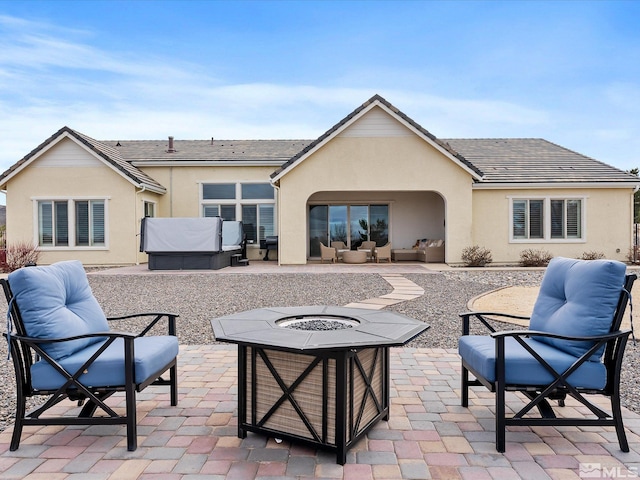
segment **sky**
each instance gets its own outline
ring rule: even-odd
[[[543,138],[627,171],[640,165],[640,1],[220,1],[110,1],[0,0],[0,172],[8,168],[65,125],[99,140],[162,139],[282,139],[315,139],[377,93],[439,138]]]

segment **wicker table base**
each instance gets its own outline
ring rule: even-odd
[[[349,250],[351,251],[346,251],[342,253],[342,259],[344,263],[355,264],[366,263],[367,259],[367,252],[365,251]]]
[[[345,464],[348,449],[379,420],[387,420],[389,415],[389,348],[384,347],[356,350],[343,348],[312,355],[253,347],[238,346],[239,385],[238,432],[240,438],[245,438],[248,431],[263,433],[274,437],[306,442],[335,450],[338,464]]]

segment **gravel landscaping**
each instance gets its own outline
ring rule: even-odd
[[[108,316],[148,311],[165,311],[179,314],[178,335],[181,344],[215,344],[209,320],[214,317],[236,313],[241,311],[272,306],[327,305],[342,305],[390,293],[390,285],[378,274],[342,273],[297,273],[253,274],[195,273],[191,275],[111,275],[89,274],[89,280],[95,295]],[[456,348],[460,331],[460,320],[458,314],[466,310],[468,301],[479,294],[504,286],[523,285],[539,285],[543,271],[479,269],[403,275],[425,289],[425,294],[417,299],[400,303],[387,308],[430,324],[430,329],[407,345],[414,347]],[[637,380],[638,358],[638,347],[629,342],[623,369],[622,400],[625,407],[640,413],[640,387]],[[0,343],[0,354],[5,361],[4,368],[0,368],[0,380],[5,387],[0,392],[0,432],[13,421],[15,402],[13,367],[7,356],[6,341]],[[137,331],[144,322],[127,321],[112,326],[116,330]],[[498,328],[517,329],[522,327],[499,323]],[[2,302],[2,310],[6,315],[6,303]]]

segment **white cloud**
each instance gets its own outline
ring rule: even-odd
[[[436,136],[443,137],[543,137],[584,153],[606,161],[626,162],[629,156],[617,145],[623,140],[631,147],[640,147],[634,136],[640,115],[632,118],[640,103],[640,91],[635,84],[613,84],[602,94],[609,105],[628,114],[614,125],[605,126],[583,106],[573,111],[562,111],[567,105],[537,105],[524,95],[508,101],[496,94],[493,98],[434,94],[427,88],[414,87],[429,73],[406,67],[404,76],[413,75],[411,88],[374,86],[396,84],[397,69],[376,69],[369,88],[364,77],[352,82],[344,79],[334,84],[281,84],[273,82],[226,82],[214,67],[180,61],[173,56],[164,57],[101,49],[95,45],[97,32],[67,28],[0,15],[0,129],[3,133],[0,170],[5,170],[65,124],[97,139],[163,139],[170,135],[180,138],[316,138],[377,92]],[[588,91],[576,97],[576,105],[592,92]]]

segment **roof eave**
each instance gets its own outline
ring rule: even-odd
[[[479,190],[486,189],[490,190],[511,189],[558,189],[562,188],[567,189],[592,188],[603,189],[607,188],[622,189],[634,189],[640,187],[640,181],[635,182],[623,181],[580,181],[564,182],[560,181],[556,182],[494,182],[487,181],[475,183],[471,186],[475,190]]]
[[[134,160],[129,163],[136,167],[161,167],[168,166],[172,167],[189,166],[222,166],[226,167],[231,166],[244,166],[259,167],[264,166],[269,167],[280,166],[288,160],[286,159],[280,160],[258,161],[238,161],[229,159],[231,160],[171,160],[173,161],[160,160],[156,161],[152,160],[146,160],[138,161]]]

